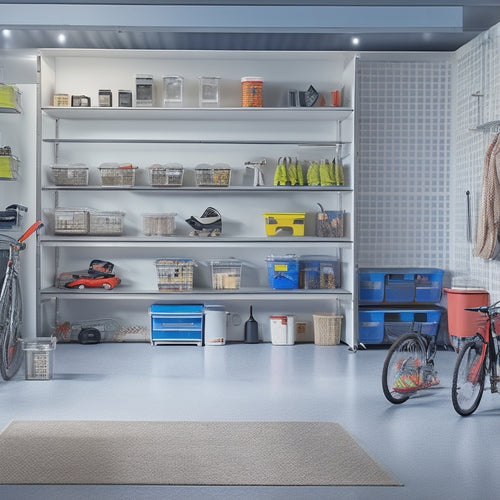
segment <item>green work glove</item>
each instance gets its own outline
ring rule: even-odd
[[[320,182],[321,186],[330,186],[334,185],[335,181],[334,177],[334,173],[332,165],[325,159],[321,163],[319,167]]]
[[[320,169],[319,164],[313,161],[309,166],[307,173],[307,181],[308,185],[312,186],[316,186],[320,185]]]

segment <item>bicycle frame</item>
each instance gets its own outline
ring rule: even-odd
[[[486,360],[485,359],[488,352],[490,365],[489,370],[491,388],[491,392],[497,392],[497,385],[498,381],[497,372],[498,346],[497,336],[495,328],[495,324],[493,320],[496,316],[491,315],[487,306],[481,311],[487,314],[486,324],[485,326],[484,335],[478,332],[474,336],[474,341],[481,343],[481,354],[478,360],[471,368],[467,377],[468,381],[474,384],[477,384],[481,373],[481,369]]]

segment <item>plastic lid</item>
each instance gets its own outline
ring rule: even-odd
[[[242,77],[241,80],[242,84],[244,82],[263,82],[263,78],[262,77],[248,76],[246,77]]]

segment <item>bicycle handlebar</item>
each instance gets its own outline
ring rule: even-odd
[[[484,305],[475,307],[465,308],[463,309],[469,311],[478,312],[489,315],[491,317],[498,315],[500,315],[500,300],[495,303],[490,305]]]
[[[43,222],[41,221],[37,221],[31,225],[26,231],[27,232],[23,233],[18,240],[18,242],[22,243],[24,241],[35,232],[42,227],[43,227]]]

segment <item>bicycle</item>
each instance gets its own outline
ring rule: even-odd
[[[460,351],[454,368],[452,386],[452,400],[455,411],[462,416],[471,415],[479,406],[484,389],[486,374],[488,374],[491,385],[490,389],[492,393],[498,392],[498,368],[499,350],[498,339],[495,327],[495,321],[500,315],[500,301],[488,306],[469,307],[464,310],[480,312],[486,315],[484,331],[476,333],[471,341],[467,342]]]
[[[7,247],[0,250],[0,264],[4,265],[5,271],[0,293],[0,372],[3,380],[9,380],[17,373],[22,363],[22,347],[20,341],[22,337],[22,301],[21,284],[19,274],[19,262],[20,252],[26,248],[25,240],[43,226],[42,221],[37,221],[29,227],[27,231],[17,239],[11,237],[4,234],[0,235],[0,245]]]
[[[434,367],[434,359],[436,352],[436,334],[430,335],[422,334],[422,325],[418,324],[418,329],[413,322],[410,331],[402,335],[391,345],[384,362],[382,374],[382,387],[386,399],[393,404],[402,404],[417,392],[439,384],[439,380]]]

